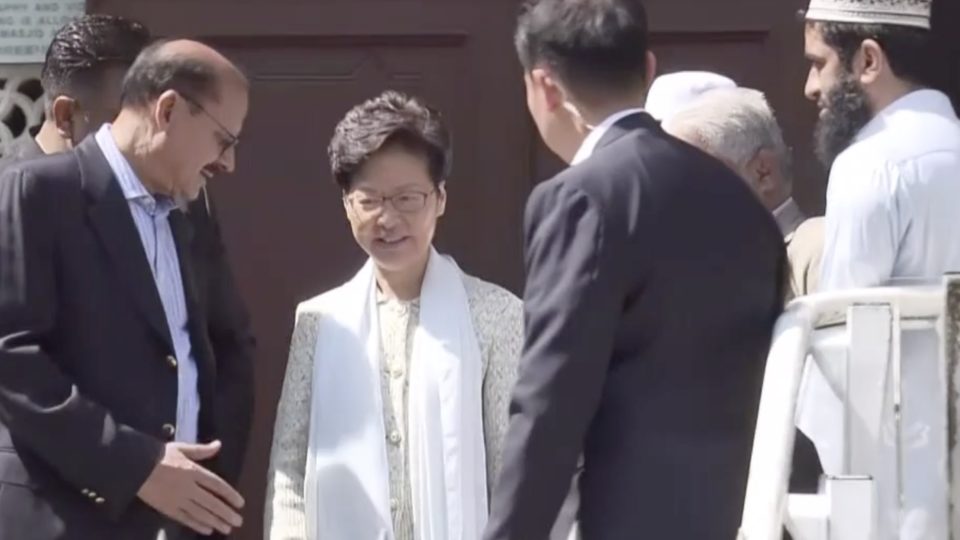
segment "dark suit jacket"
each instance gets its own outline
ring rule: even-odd
[[[75,150],[10,166],[0,177],[0,331],[0,538],[54,540],[106,538],[155,540],[159,528],[177,529],[137,498],[135,494],[162,455],[164,442],[171,440],[175,429],[177,398],[177,366],[170,359],[173,349],[162,305],[122,190],[92,136]],[[198,366],[201,409],[199,424],[201,441],[217,437],[215,405],[215,367],[198,280],[192,261],[190,224],[177,210],[169,218],[180,258],[193,352]]]
[[[223,448],[217,458],[218,470],[223,478],[233,485],[238,482],[244,461],[253,419],[254,403],[254,384],[253,359],[255,344],[247,308],[240,295],[227,257],[213,203],[204,190],[199,199],[190,204],[186,214],[193,231],[193,261],[200,279],[199,294],[206,311],[208,336],[211,342],[216,368],[216,423]]]
[[[238,291],[223,242],[214,206],[204,189],[199,199],[189,204],[186,215],[192,229],[192,257],[197,277],[197,294],[207,313],[207,331],[212,346],[216,368],[216,403],[218,432],[223,444],[220,454],[215,458],[216,468],[224,479],[234,485],[238,482],[247,448],[254,409],[253,356],[255,348],[248,311]],[[46,156],[33,137],[25,137],[14,142],[0,161],[0,173],[16,163]]]
[[[742,180],[721,163],[664,133],[646,113],[623,118],[604,135],[592,157],[536,187],[528,202],[525,229],[526,290],[524,295],[526,340],[520,375],[511,404],[511,421],[504,450],[502,471],[492,497],[492,510],[486,540],[540,540],[546,538],[567,491],[580,452],[584,458],[578,518],[584,539],[734,539],[738,528],[766,354],[775,320],[782,308],[786,263],[782,238],[776,224]]]

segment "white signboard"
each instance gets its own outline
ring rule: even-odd
[[[81,0],[0,0],[0,64],[21,63],[42,63],[48,46],[57,30],[74,18],[83,14],[85,9],[85,2]]]

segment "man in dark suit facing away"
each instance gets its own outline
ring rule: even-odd
[[[235,66],[211,47],[182,39],[146,47],[124,78],[119,116],[68,151],[11,165],[0,176],[0,467],[0,538],[54,540],[192,538],[194,534],[227,533],[241,524],[242,497],[212,470],[210,460],[221,452],[221,432],[216,411],[217,373],[200,270],[194,263],[190,225],[179,208],[197,197],[208,178],[234,169],[234,148],[247,113],[248,82]]]
[[[503,468],[493,493],[486,540],[543,540],[549,535],[581,454],[579,526],[583,539],[734,539],[739,522],[765,359],[773,327],[784,298],[786,258],[778,226],[741,179],[721,163],[667,134],[639,107],[655,71],[655,57],[648,51],[647,18],[640,0],[543,0],[528,3],[519,19],[515,40],[525,76],[528,107],[546,145],[571,166],[534,189],[527,204],[525,223],[525,345],[503,457]]]
[[[102,125],[114,119],[120,110],[122,82],[127,70],[150,41],[149,31],[143,24],[123,17],[103,14],[87,14],[72,20],[56,32],[47,51],[41,77],[45,98],[45,119],[35,137],[24,137],[13,143],[0,161],[0,172],[18,162],[70,150]],[[218,432],[223,448],[211,462],[219,474],[231,484],[238,481],[248,441],[253,411],[253,354],[255,346],[247,310],[237,289],[220,232],[215,210],[204,189],[196,200],[189,203],[187,210],[194,264],[198,275],[198,294],[207,312],[207,326],[216,367],[216,405]]]

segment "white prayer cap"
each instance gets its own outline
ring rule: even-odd
[[[805,18],[810,21],[840,22],[847,23],[892,25],[915,27],[929,30],[933,0],[811,0]]]
[[[720,88],[737,88],[736,83],[730,78],[714,73],[703,71],[684,71],[658,76],[649,89],[644,109],[655,118],[662,121],[692,104],[699,97],[708,91]]]

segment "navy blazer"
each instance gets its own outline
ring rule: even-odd
[[[783,239],[772,217],[742,180],[720,162],[666,134],[650,116],[640,113],[620,119],[602,138],[593,156],[537,186],[528,200],[525,223],[526,288],[524,295],[526,339],[504,452],[502,469],[492,497],[486,540],[535,540],[546,539],[569,487],[579,454],[583,455],[578,518],[584,540],[647,539],[732,540],[738,529],[765,361],[774,323],[783,306],[787,267]]]
[[[175,538],[183,531],[137,498],[137,491],[162,456],[164,444],[175,437],[178,383],[172,343],[160,299],[126,200],[96,141],[91,136],[72,151],[10,165],[0,177],[0,518],[0,538],[59,540],[110,538],[154,540],[162,528]],[[208,331],[203,289],[192,260],[192,228],[181,211],[173,211],[169,218],[179,256],[189,318],[188,325],[199,373],[201,441],[217,437],[215,406],[215,364]]]

